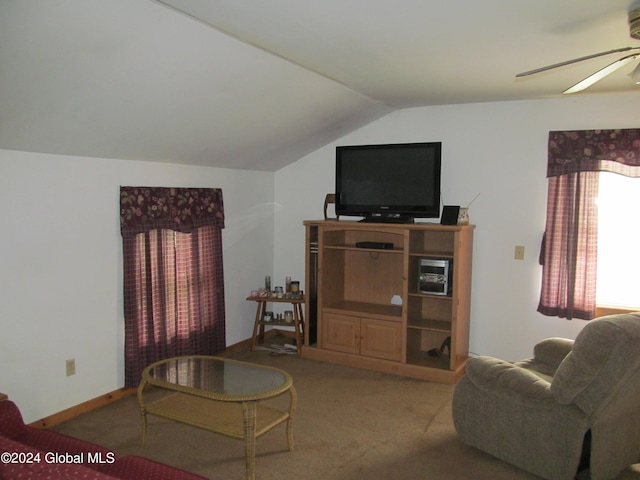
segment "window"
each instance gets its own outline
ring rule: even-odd
[[[640,178],[632,178],[608,172],[601,172],[599,176],[599,192],[597,201],[598,215],[598,252],[596,298],[597,305],[620,307],[640,307],[640,294],[638,290],[637,274],[640,270],[640,250],[638,242],[640,235],[640,226],[638,209],[640,208]]]
[[[221,193],[219,189],[185,188],[121,187],[121,228],[123,240],[124,276],[125,356],[125,387],[138,386],[143,369],[151,363],[171,357],[189,355],[215,355],[226,348],[221,229],[225,226]]]
[[[619,223],[628,224],[634,220],[616,220],[616,215],[604,211],[599,215],[597,203],[601,175],[608,172],[640,179],[640,129],[609,130],[558,131],[549,133],[547,178],[549,182],[546,223],[541,255],[542,271],[542,285],[538,311],[545,315],[589,320],[601,314],[597,306],[598,279],[601,283],[601,301],[605,301],[603,296],[616,292],[616,302],[620,302],[620,293],[625,290],[627,282],[620,278],[619,270],[612,272],[607,269],[622,264],[630,271],[638,271],[627,265],[627,255],[622,260],[609,258],[607,252],[619,252],[627,250],[622,243],[628,235],[620,234]],[[599,256],[599,243],[600,215],[603,222],[611,221],[613,225],[602,225],[607,236],[604,257]],[[625,204],[631,204],[635,208],[635,202],[625,199],[615,200],[608,206],[610,210]],[[601,183],[605,189],[618,188],[607,184],[608,178]],[[601,197],[604,209],[608,201],[603,193]],[[635,244],[628,248],[632,251],[639,249]],[[598,258],[602,266],[598,273]],[[631,301],[625,296],[624,303]]]

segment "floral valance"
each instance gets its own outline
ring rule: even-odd
[[[548,156],[548,169],[547,176],[552,177],[576,172],[597,171],[607,171],[633,177],[640,177],[640,129],[618,129],[612,130],[551,131],[549,135]]]
[[[215,188],[176,188],[154,187],[125,187],[120,187],[121,231],[123,235],[140,233],[155,229],[170,229],[182,232],[189,232],[200,227],[213,225],[224,229],[224,216],[222,190]]]

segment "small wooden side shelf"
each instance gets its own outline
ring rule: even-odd
[[[257,307],[253,331],[251,347],[251,351],[255,350],[258,342],[264,344],[264,338],[265,326],[294,327],[294,333],[298,356],[300,356],[304,335],[304,319],[303,308],[305,301],[304,297],[294,298],[255,297],[254,297],[246,297],[246,301],[252,301],[257,303]],[[293,322],[278,321],[274,320],[267,322],[263,321],[264,314],[267,310],[267,304],[270,303],[291,303],[293,310]]]
[[[309,299],[306,305],[306,340],[302,348],[302,357],[392,373],[445,383],[455,383],[462,374],[469,354],[469,337],[473,225],[453,226],[426,223],[404,224],[381,224],[346,221],[304,221],[306,229],[306,293]],[[419,278],[435,264],[448,266],[446,291],[430,290],[431,285],[420,285]],[[451,345],[444,354],[433,355],[446,341]],[[376,248],[378,244],[392,244],[391,248]]]

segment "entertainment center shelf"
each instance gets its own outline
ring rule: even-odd
[[[401,306],[373,304],[373,303],[358,302],[344,300],[323,307],[325,312],[341,313],[348,312],[355,315],[365,315],[372,318],[377,318],[383,320],[398,321],[402,321],[402,310]]]
[[[407,327],[410,329],[423,330],[428,330],[430,331],[448,333],[451,329],[451,323],[446,321],[433,320],[423,319],[419,319],[415,320],[409,319]]]
[[[361,252],[364,250],[363,247],[358,247],[354,245],[344,244],[342,245],[329,245],[324,248],[330,250],[332,249],[337,250],[352,250]],[[401,254],[405,251],[403,249],[394,247],[392,248],[367,248],[366,251],[369,252],[374,252],[395,253]]]
[[[306,285],[307,291],[305,340],[300,351],[303,357],[349,365],[446,383],[454,383],[463,373],[468,354],[473,226],[446,226],[428,223],[396,224],[325,220],[304,221],[306,232]],[[440,347],[447,346],[442,354]]]

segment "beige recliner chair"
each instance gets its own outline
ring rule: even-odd
[[[541,477],[554,480],[573,479],[581,463],[590,469],[591,480],[613,479],[629,466],[640,461],[640,313],[605,316],[588,322],[574,341],[558,338],[545,339],[534,347],[534,359],[511,363],[490,357],[475,357],[468,360],[465,374],[455,387],[453,398],[453,418],[461,441]]]

